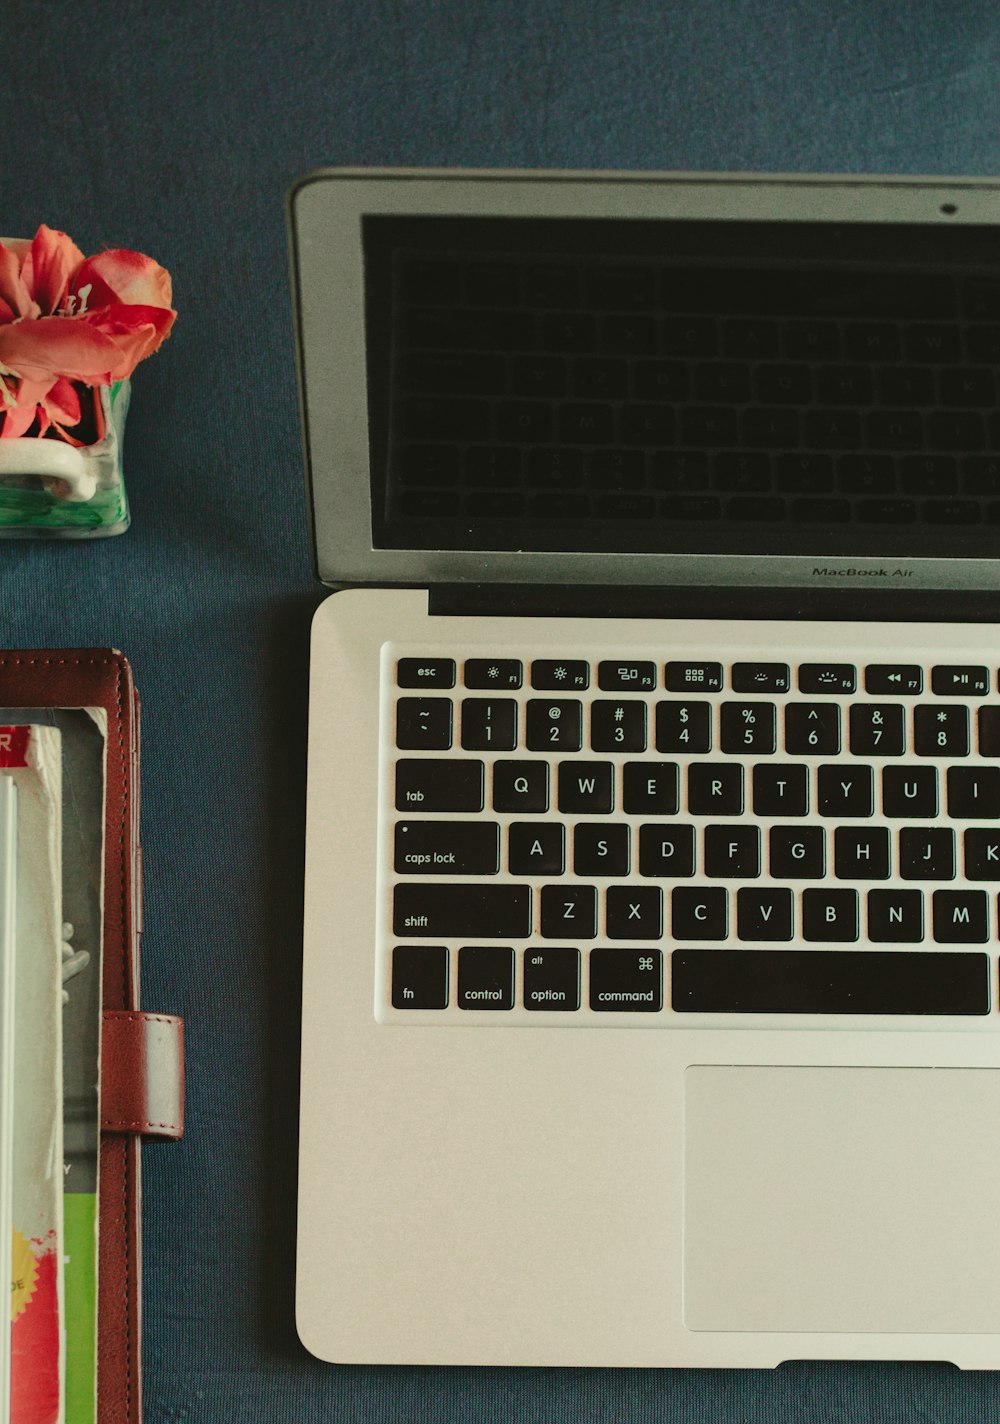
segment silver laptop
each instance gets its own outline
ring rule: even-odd
[[[291,223],[304,417],[318,575],[333,590],[314,619],[310,707],[297,1312],[305,1346],[330,1361],[609,1366],[772,1366],[791,1358],[944,1359],[969,1368],[1000,1367],[1000,1018],[996,1002],[1000,859],[1000,186],[982,181],[356,170],[308,174],[291,195]]]

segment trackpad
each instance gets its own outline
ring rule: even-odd
[[[691,1330],[808,1332],[967,1333],[1000,1331],[1000,1070],[697,1066],[685,1072],[685,1323]]]

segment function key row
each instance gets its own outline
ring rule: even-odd
[[[529,684],[535,691],[585,690],[591,685],[591,664],[585,659],[536,659],[529,666]],[[509,658],[475,658],[464,661],[464,686],[471,690],[518,690],[524,685],[524,666],[521,660]],[[658,688],[658,665],[649,660],[603,660],[597,664],[596,686],[603,691],[650,691]],[[729,669],[729,684],[734,692],[787,693],[793,688],[789,664],[778,662],[735,662]],[[666,691],[722,691],[727,678],[721,661],[668,661],[662,669],[663,686]],[[852,694],[858,690],[858,669],[851,663],[802,663],[797,668],[797,690],[810,694]],[[457,683],[457,665],[455,659],[435,657],[402,657],[397,664],[397,684],[402,688],[452,689]],[[931,691],[935,696],[988,696],[992,683],[991,671],[984,666],[942,665],[931,669]],[[864,668],[864,690],[873,695],[919,695],[924,689],[923,669],[917,665],[873,664]]]

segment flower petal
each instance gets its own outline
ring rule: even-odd
[[[39,413],[39,402],[44,399],[52,383],[48,381],[21,381],[16,383],[6,382],[7,388],[17,401],[14,407],[4,404],[0,408],[5,414],[2,428],[0,428],[0,438],[20,438],[30,428]],[[49,423],[46,415],[43,423],[47,427]]]
[[[170,309],[172,298],[171,278],[166,270],[147,256],[125,249],[110,249],[87,259],[78,270],[71,284],[71,292],[78,293],[89,284],[91,289],[88,299],[88,308],[119,302]]]
[[[82,410],[78,392],[72,383],[61,376],[52,386],[44,398],[39,401],[53,421],[63,425],[75,425],[80,421]]]
[[[70,277],[84,261],[84,254],[65,233],[50,228],[43,224],[38,229],[22,265],[21,272],[22,280],[43,314],[52,314],[61,306],[66,295]]]
[[[14,324],[0,325],[0,366],[28,380],[52,380],[60,376],[90,384],[108,384],[112,378],[111,371],[121,364],[121,352],[115,341],[92,325],[69,317],[50,316]]]
[[[13,317],[37,317],[41,313],[38,305],[33,301],[30,293],[21,275],[21,255],[18,249],[20,245],[5,245],[0,242],[0,296],[6,307],[12,310]]]
[[[123,379],[131,374],[136,364],[157,350],[169,333],[176,317],[176,312],[168,308],[135,304],[114,303],[87,312],[79,319],[92,325],[115,341],[128,363],[128,369],[114,369],[112,379]]]

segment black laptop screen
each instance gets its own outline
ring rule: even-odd
[[[986,227],[575,219],[369,217],[364,223],[373,543],[381,548],[966,557],[997,557],[1000,539],[1000,234]]]

